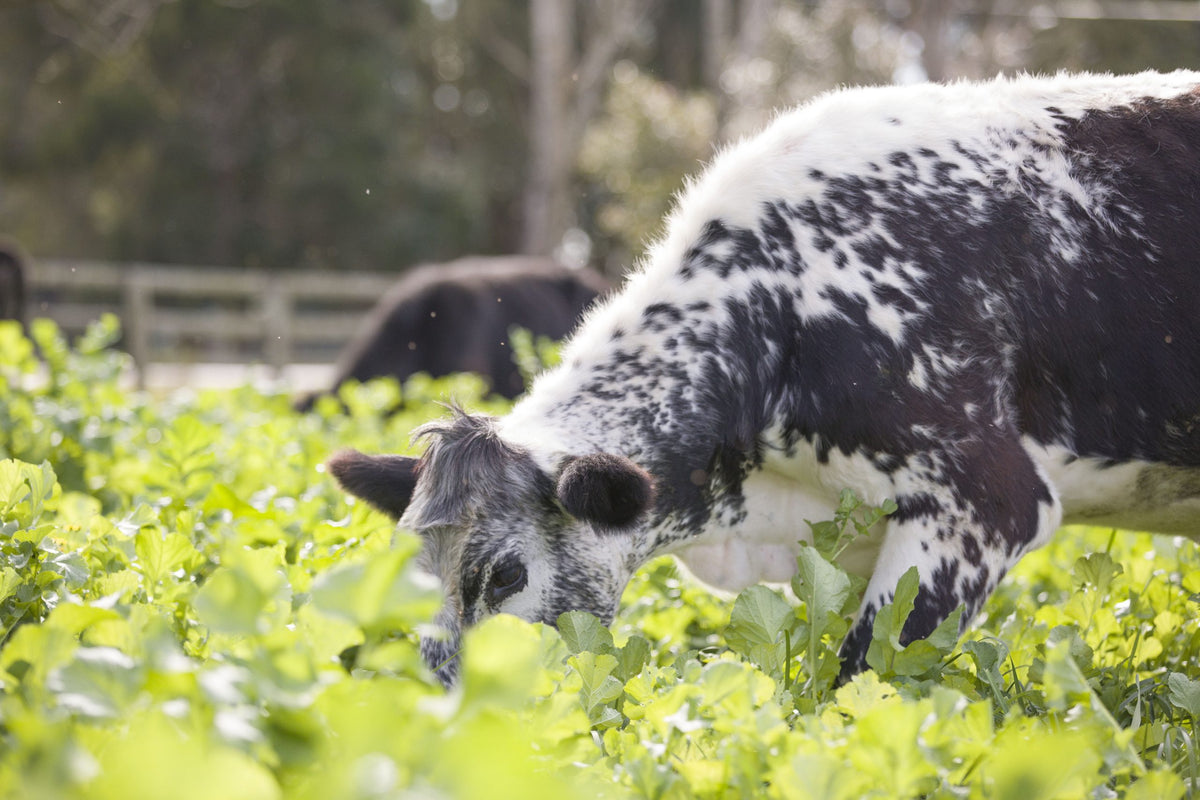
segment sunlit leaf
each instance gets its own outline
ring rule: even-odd
[[[775,591],[763,586],[753,586],[741,593],[735,602],[726,635],[732,645],[735,641],[744,646],[773,645],[779,642],[784,628],[794,616],[794,609]]]
[[[838,617],[851,593],[850,581],[846,573],[832,564],[813,548],[801,548],[797,558],[798,570],[792,581],[792,588],[798,598],[804,602],[808,610],[808,618],[814,637],[819,638],[829,626],[831,617]]]
[[[1123,572],[1123,567],[1115,562],[1107,553],[1100,552],[1081,557],[1075,562],[1074,571],[1074,576],[1081,584],[1093,587],[1102,594],[1108,591],[1114,578]]]
[[[431,618],[440,603],[441,591],[437,581],[411,564],[411,553],[400,550],[392,550],[372,556],[370,560],[336,566],[322,573],[312,585],[313,606],[325,613],[337,616],[371,630],[395,628],[412,630],[418,622]]]
[[[1125,800],[1181,800],[1187,792],[1187,787],[1178,775],[1161,769],[1157,769],[1148,773],[1133,783],[1125,795]]]
[[[1196,720],[1200,720],[1200,679],[1191,679],[1181,673],[1173,672],[1167,678],[1170,700],[1176,707],[1192,716]]]
[[[593,614],[577,611],[569,611],[559,616],[556,626],[571,653],[578,653],[586,651],[594,653],[608,653],[614,649],[612,635]]]
[[[134,537],[135,548],[141,570],[151,584],[159,582],[172,572],[178,570],[191,571],[201,559],[190,540],[178,533],[166,533],[155,527],[148,526],[139,530]]]
[[[103,647],[86,647],[77,650],[71,662],[52,671],[47,680],[47,686],[53,693],[59,706],[84,717],[114,717],[129,705],[143,681],[143,671],[134,660],[115,648]]]

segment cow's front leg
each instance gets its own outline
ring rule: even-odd
[[[921,581],[913,610],[900,635],[902,645],[927,636],[959,606],[964,606],[960,634],[1004,574],[1025,552],[1046,542],[1061,521],[1061,508],[1057,495],[1015,435],[973,437],[954,446],[944,446],[913,456],[895,476],[897,510],[889,519],[887,531],[857,619],[842,647],[842,679],[864,670],[875,617],[881,607],[892,600],[899,579],[910,568],[916,566]]]

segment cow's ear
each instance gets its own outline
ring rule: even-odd
[[[567,462],[559,477],[557,485],[557,497],[567,512],[578,518],[593,523],[602,532],[619,532],[630,527],[650,508],[654,498],[654,487],[650,474],[625,457],[608,454],[593,454],[574,458]]]
[[[397,521],[402,516],[412,497],[417,478],[417,458],[393,455],[369,456],[354,450],[345,450],[334,455],[325,464],[345,491],[361,499],[371,506]]]

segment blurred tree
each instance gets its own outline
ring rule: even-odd
[[[614,62],[632,43],[655,6],[654,0],[594,0],[579,4],[578,15],[574,3],[559,0],[531,0],[529,49],[531,54],[529,138],[530,150],[529,170],[524,193],[524,228],[522,251],[548,255],[559,243],[571,222],[570,180],[587,125],[599,110]]]
[[[733,0],[704,0],[704,38],[705,48],[704,73],[706,85],[715,91],[718,102],[718,116],[724,126],[733,112],[735,100],[734,94],[726,90],[729,78],[742,72],[755,69],[756,62],[761,60],[768,38],[770,25],[781,13],[780,0],[743,0],[735,6]],[[765,82],[759,81],[756,88],[765,88]],[[747,98],[739,98],[743,103]]]
[[[89,25],[76,0],[40,0],[0,11],[0,101],[9,112],[0,121],[0,227],[17,235],[36,253],[130,259],[281,266],[324,264],[349,268],[386,268],[473,251],[512,249],[518,243],[510,201],[521,185],[521,159],[493,157],[523,151],[521,97],[511,98],[489,63],[467,47],[451,19],[438,19],[436,3],[304,0],[177,0],[158,7],[134,37],[126,28]]]
[[[0,0],[0,232],[12,234],[35,254],[245,265],[388,269],[475,252],[548,252],[567,238],[588,240],[611,273],[626,265],[656,228],[673,193],[718,144],[759,128],[776,109],[838,85],[996,74],[1025,67],[1129,70],[1199,65],[1198,24],[1067,19],[1034,0],[595,0],[123,0]],[[1069,8],[1127,15],[1188,5],[1106,0]]]
[[[1076,18],[1061,17],[1045,12],[1039,19],[1028,57],[1029,69],[1040,71],[1053,71],[1064,68],[1127,73],[1148,69],[1169,70],[1184,68],[1200,69],[1200,19],[1192,21]]]
[[[123,52],[130,47],[153,20],[159,7],[174,0],[55,0],[39,6],[39,12],[47,30],[98,56]]]
[[[685,174],[694,173],[712,154],[718,131],[717,109],[712,94],[700,91],[682,92],[641,72],[631,60],[616,64],[614,81],[601,115],[588,130],[581,147],[579,163],[590,230],[595,234],[596,261],[611,274],[618,274],[661,232],[660,227]]]

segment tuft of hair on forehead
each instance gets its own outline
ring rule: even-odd
[[[504,504],[526,495],[534,488],[547,492],[548,480],[537,468],[528,453],[503,441],[497,433],[495,418],[486,415],[469,414],[457,407],[451,407],[452,417],[425,424],[414,431],[413,441],[427,441],[429,445],[418,466],[419,480],[412,504],[400,524],[416,529],[455,524],[485,504]]]

